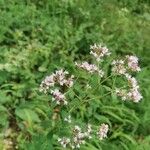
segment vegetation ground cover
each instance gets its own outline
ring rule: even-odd
[[[119,55],[120,56],[131,54],[135,54],[139,57],[142,70],[137,76],[141,89],[143,99],[140,103],[136,104],[119,100],[113,100],[113,97],[106,102],[98,103],[93,103],[93,110],[86,110],[84,105],[79,107],[76,103],[72,105],[78,106],[73,116],[76,121],[81,122],[81,118],[86,122],[89,117],[94,118],[96,122],[111,121],[113,126],[111,130],[110,135],[107,139],[101,142],[95,141],[89,142],[80,149],[87,150],[109,149],[142,150],[149,150],[150,146],[150,130],[149,126],[150,122],[150,105],[149,101],[150,93],[150,70],[150,49],[149,51],[150,43],[149,39],[150,31],[150,4],[148,0],[96,0],[92,1],[88,0],[22,0],[0,0],[0,90],[0,132],[0,149],[5,149],[4,139],[13,141],[11,149],[29,149],[33,150],[38,149],[42,150],[55,149],[62,149],[52,138],[56,131],[51,129],[53,126],[51,118],[52,111],[49,102],[49,97],[38,93],[39,86],[44,76],[49,74],[57,69],[64,68],[73,74],[79,74],[74,67],[74,62],[78,60],[90,60],[89,52],[91,51],[89,45],[96,43],[105,43],[112,53],[114,57]],[[77,91],[82,91],[81,86]],[[112,61],[108,59],[105,63]],[[87,75],[82,74],[83,77]]]

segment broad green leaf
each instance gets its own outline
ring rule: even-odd
[[[37,114],[36,112],[35,114],[35,111],[29,109],[23,108],[25,109],[18,109],[20,108],[16,109],[15,113],[20,119],[30,122],[28,123],[36,122],[40,122],[40,120]]]

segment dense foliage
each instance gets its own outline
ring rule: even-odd
[[[142,70],[138,75],[135,75],[138,80],[143,98],[138,104],[124,101],[112,95],[101,100],[96,98],[99,94],[103,95],[103,92],[111,90],[108,88],[112,81],[103,82],[103,90],[100,86],[95,92],[87,91],[93,99],[88,110],[87,103],[81,105],[70,89],[70,99],[75,98],[72,104],[73,110],[72,117],[77,123],[83,125],[89,121],[95,124],[108,123],[110,127],[108,138],[102,141],[94,140],[89,141],[80,149],[87,150],[111,149],[132,150],[149,150],[150,146],[150,105],[149,101],[150,93],[150,70],[150,53],[149,49],[150,45],[149,37],[150,33],[150,5],[148,0],[52,0],[0,0],[0,93],[0,149],[11,149],[44,150],[63,149],[57,142],[56,132],[59,135],[67,133],[67,129],[61,129],[65,124],[61,121],[55,122],[52,117],[55,112],[57,115],[59,110],[51,108],[51,97],[40,93],[39,88],[40,84],[44,77],[61,68],[67,69],[69,73],[79,76],[78,80],[80,84],[76,86],[76,94],[81,96],[81,100],[85,97],[84,86],[85,82],[90,78],[86,73],[78,71],[75,67],[74,62],[81,60],[87,60],[92,61],[89,55],[90,49],[89,45],[96,43],[105,43],[110,50],[114,58],[123,56],[135,54],[139,57]],[[108,58],[104,61],[106,68],[103,69],[109,74],[110,70],[109,63],[113,60]],[[97,81],[95,76],[90,81],[94,88]],[[64,110],[61,117],[66,116],[66,111]]]

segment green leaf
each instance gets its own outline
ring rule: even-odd
[[[2,104],[10,102],[11,100],[10,96],[7,96],[4,92],[4,91],[0,91],[0,103]],[[6,92],[7,91],[5,91],[5,92]]]
[[[24,108],[25,109],[16,109],[15,114],[20,118],[23,120],[30,122],[28,123],[36,122],[40,122],[40,120],[37,114],[32,110]]]
[[[0,105],[0,111],[7,111],[6,107],[5,107],[2,105]]]
[[[46,72],[47,70],[48,69],[43,66],[41,66],[37,69],[41,72]]]
[[[119,116],[112,112],[107,111],[103,111],[103,113],[108,115],[112,117],[110,118],[112,118],[120,122],[124,122],[124,120]]]

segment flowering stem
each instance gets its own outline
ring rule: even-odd
[[[98,84],[98,86],[94,90],[92,90],[92,92],[97,89],[99,85],[106,81],[107,79],[111,78],[113,75],[108,76],[107,78],[105,78],[103,81]],[[91,98],[91,99],[86,100],[88,96],[85,97],[82,101],[82,103],[80,105],[82,105],[84,102],[88,102],[89,100],[95,99],[95,98]],[[96,98],[102,98],[110,94],[112,91],[107,93],[107,94],[105,94],[103,97],[100,96],[96,97]],[[76,108],[76,106],[75,107],[73,107],[69,110],[69,114],[73,109]],[[75,94],[81,102],[81,99]],[[75,93],[75,92],[73,91]],[[78,107],[78,106],[77,107]]]
[[[99,98],[103,98],[111,93],[112,92],[110,92],[106,93],[103,97],[100,96],[89,99],[85,100],[85,99],[77,106],[72,107],[69,111],[69,113],[73,111],[73,110],[86,102],[87,102],[94,99]]]
[[[107,77],[101,82],[99,83],[102,84],[103,83],[108,79],[114,76],[112,73],[111,75],[110,75]]]
[[[75,109],[81,105],[85,103],[98,98],[102,99],[112,93],[116,91],[115,89],[107,93],[102,96],[99,96],[85,100],[85,97],[83,100],[78,106],[75,106],[70,109],[69,112],[70,113]],[[119,89],[126,88],[124,86]],[[87,97],[86,96],[86,98],[87,98]]]

